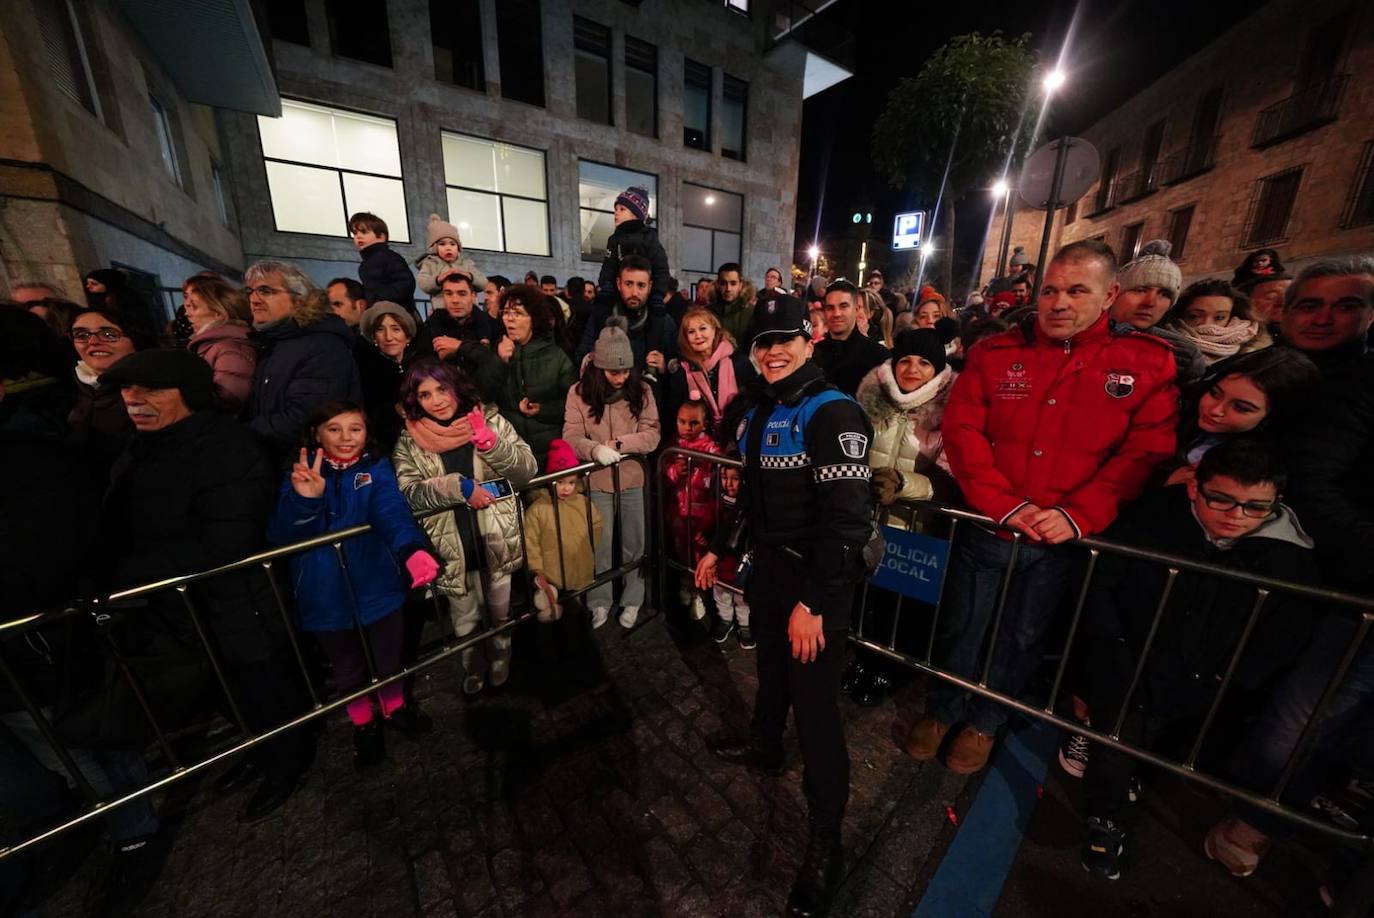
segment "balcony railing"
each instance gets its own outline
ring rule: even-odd
[[[1112,206],[1128,203],[1144,197],[1157,191],[1159,186],[1158,176],[1159,167],[1157,162],[1154,166],[1147,167],[1119,176],[1113,184],[1110,202]]]
[[[1220,138],[1218,135],[1199,139],[1192,139],[1187,146],[1162,159],[1156,169],[1159,186],[1169,185],[1184,181],[1206,172],[1214,167]]]
[[[1300,88],[1291,96],[1260,111],[1251,144],[1254,149],[1277,143],[1336,120],[1344,91],[1349,79],[1349,74],[1337,74]]]

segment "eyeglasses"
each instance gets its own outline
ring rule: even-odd
[[[94,337],[107,342],[113,342],[125,337],[120,329],[108,326],[103,326],[93,330],[81,328],[73,329],[70,334],[73,341],[84,343]]]
[[[1242,502],[1228,496],[1214,493],[1200,489],[1200,493],[1208,508],[1224,512],[1228,512],[1239,506],[1244,516],[1253,519],[1266,519],[1274,515],[1275,509],[1275,504],[1264,502]]]
[[[528,317],[529,313],[522,307],[506,307],[501,310],[500,314],[504,317],[508,316],[513,318]]]
[[[244,287],[242,293],[246,296],[250,297],[255,294],[260,297],[265,298],[280,293],[286,292],[285,289],[262,285],[251,287]]]

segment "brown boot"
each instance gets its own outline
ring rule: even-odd
[[[965,726],[956,736],[946,757],[946,765],[950,771],[964,775],[971,775],[983,769],[986,765],[995,741],[995,737],[983,734],[969,726]]]
[[[912,726],[906,742],[906,749],[909,755],[918,761],[924,762],[935,758],[942,741],[950,729],[950,725],[944,724],[927,715],[923,717]]]

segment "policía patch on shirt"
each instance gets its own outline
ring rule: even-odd
[[[838,438],[840,447],[845,456],[855,459],[861,459],[865,457],[868,445],[868,437],[858,433],[849,432],[840,434]]]
[[[370,473],[364,472],[360,472],[355,475],[354,482],[354,489],[357,490],[369,485],[372,483],[372,477]]]
[[[1114,398],[1126,398],[1134,391],[1134,376],[1127,370],[1109,370],[1106,375],[1105,390],[1108,395]]]

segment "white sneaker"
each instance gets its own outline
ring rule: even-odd
[[[699,621],[703,620],[706,616],[707,612],[703,598],[699,595],[694,595],[691,599],[691,612],[694,620]]]
[[[636,623],[639,610],[639,606],[624,606],[619,616],[619,622],[622,627],[626,629],[632,628]]]
[[[594,607],[591,611],[591,625],[593,629],[598,629],[606,623],[609,617],[609,609],[604,607]]]

